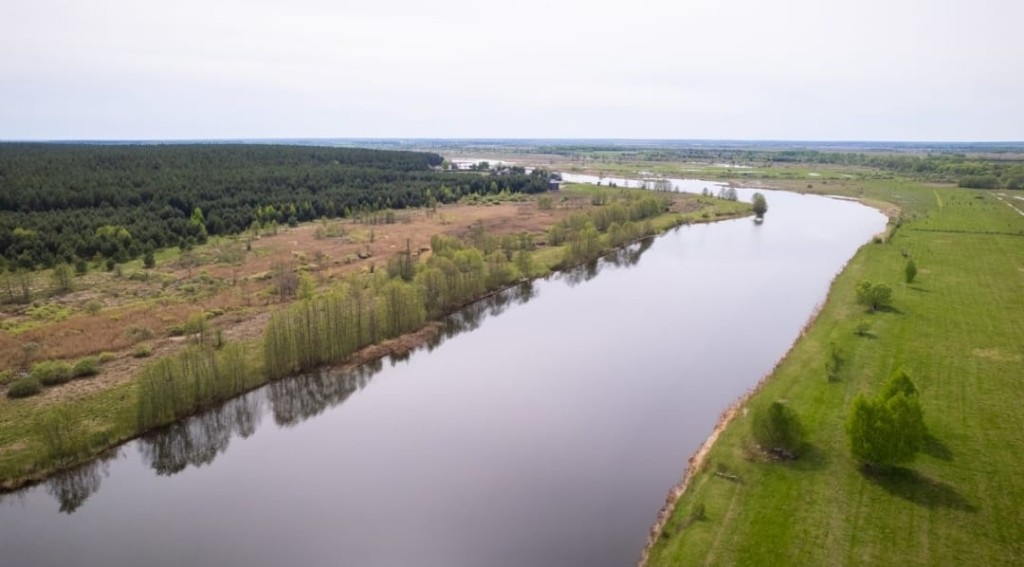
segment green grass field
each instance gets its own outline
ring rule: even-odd
[[[801,416],[811,448],[802,459],[783,463],[766,461],[751,450],[749,422],[742,411],[720,436],[653,549],[649,565],[1018,565],[1024,562],[1024,276],[1024,218],[986,192],[926,186],[908,182],[874,181],[832,189],[900,204],[907,219],[887,244],[866,244],[837,279],[818,319],[747,405],[751,408],[783,398]],[[893,368],[906,365],[919,389],[928,431],[924,451],[908,466],[888,474],[868,474],[850,457],[843,425],[852,401],[859,392],[876,393]],[[894,289],[893,310],[869,314],[854,301],[854,286],[862,279],[886,283]],[[838,383],[827,381],[824,364],[829,342],[838,345],[845,360]],[[911,285],[903,283],[904,251],[914,259],[920,273]],[[861,321],[869,324],[869,336],[854,333]],[[702,506],[705,519],[691,519]],[[715,475],[725,470],[738,481]]]

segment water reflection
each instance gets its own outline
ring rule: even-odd
[[[262,416],[261,407],[261,394],[255,392],[230,400],[214,410],[203,413],[149,434],[139,439],[138,448],[144,460],[159,475],[172,475],[185,469],[190,465],[197,467],[214,462],[215,457],[226,450],[234,434],[247,438],[256,431]]]
[[[584,263],[580,265],[559,273],[558,278],[573,287],[594,279],[606,267],[628,268],[636,265],[642,256],[652,245],[655,237],[648,237],[638,242],[613,251],[602,258]]]
[[[60,513],[72,514],[92,495],[98,491],[102,481],[109,473],[109,462],[120,457],[120,449],[111,451],[89,463],[70,470],[60,472],[46,481],[46,491],[58,501]]]
[[[366,386],[374,375],[382,369],[382,361],[378,359],[367,363],[353,370],[341,371],[336,369],[326,368],[306,374],[272,383],[266,389],[267,394],[275,422],[281,426],[290,427],[317,415],[329,408],[340,405],[354,392]]]
[[[277,426],[291,427],[344,403],[352,394],[368,385],[374,376],[383,369],[383,359],[378,359],[353,369],[328,368],[274,382],[258,390],[228,401],[218,407],[147,434],[136,441],[142,460],[160,476],[169,476],[182,472],[190,466],[199,467],[213,463],[217,457],[225,452],[235,436],[246,438],[254,434],[260,425],[266,402]],[[539,295],[534,282],[527,282],[498,292],[461,309],[441,321],[441,331],[424,346],[431,350],[456,335],[477,329],[489,317],[499,316],[510,307],[528,302]],[[61,512],[72,514],[92,495],[96,493],[108,472],[108,462],[119,455],[119,450],[84,466],[58,474],[47,481],[45,490],[59,502]],[[653,242],[652,237],[613,252],[602,258],[554,275],[573,286],[594,279],[604,268],[634,267]],[[389,357],[392,364],[407,359],[415,349]]]

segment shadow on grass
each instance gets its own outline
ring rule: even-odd
[[[940,440],[929,433],[925,435],[922,450],[925,454],[934,458],[946,461],[953,461],[953,456],[952,452],[947,445]]]
[[[903,311],[895,307],[891,306],[881,306],[874,311],[877,313],[889,313],[899,315],[903,315]]]
[[[908,286],[909,289],[919,292],[926,293],[933,293],[929,290],[919,286]]]
[[[977,512],[978,508],[965,499],[950,485],[923,475],[914,470],[901,467],[897,467],[883,470],[875,468],[862,467],[861,472],[863,476],[881,487],[891,494],[905,499],[913,503],[930,508],[946,508],[973,513]]]
[[[786,461],[786,465],[790,468],[802,471],[815,471],[824,469],[828,461],[826,453],[816,446],[806,442],[800,449],[799,457],[790,461]]]

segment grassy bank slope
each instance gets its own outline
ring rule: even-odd
[[[652,552],[649,565],[900,565],[1019,564],[1024,558],[1024,475],[1020,474],[1024,449],[1024,380],[1024,219],[989,193],[902,183],[889,200],[913,205],[913,220],[903,224],[890,243],[865,245],[835,282],[828,301],[815,324],[797,344],[762,390],[749,401],[748,409],[784,398],[802,417],[811,447],[806,456],[790,463],[773,463],[757,457],[750,447],[749,420],[743,410],[724,431],[680,501]],[[892,369],[905,364],[919,388],[929,435],[924,452],[909,466],[889,475],[866,474],[849,455],[843,425],[853,398],[860,392],[876,393]],[[854,286],[862,279],[887,283],[894,288],[894,310],[868,315],[854,301]],[[827,382],[824,368],[829,342],[838,345],[845,359],[840,382]],[[913,257],[920,271],[914,284],[903,284],[904,250]],[[854,330],[866,321],[871,334],[859,337]],[[716,472],[737,476],[730,481]]]

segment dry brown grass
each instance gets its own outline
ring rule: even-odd
[[[541,212],[534,201],[488,205],[446,205],[431,213],[425,210],[400,211],[394,224],[366,225],[352,220],[340,221],[347,234],[339,237],[317,238],[318,221],[257,238],[238,264],[215,264],[216,245],[202,247],[193,252],[203,263],[189,268],[174,260],[161,263],[146,282],[113,273],[95,272],[78,279],[78,290],[68,295],[35,301],[37,306],[51,304],[70,310],[71,315],[62,320],[36,321],[29,316],[29,306],[0,306],[0,316],[20,326],[16,332],[0,331],[0,369],[25,370],[35,361],[51,359],[74,359],[107,351],[115,353],[118,360],[105,366],[97,379],[76,382],[48,391],[44,397],[58,399],[66,395],[82,395],[133,379],[147,359],[132,358],[131,352],[140,342],[152,346],[154,357],[173,353],[184,343],[184,338],[166,336],[169,327],[182,325],[198,313],[213,311],[224,312],[209,321],[211,330],[219,330],[228,341],[260,337],[270,312],[278,307],[279,300],[273,293],[273,279],[268,277],[276,264],[295,265],[311,274],[321,286],[349,274],[384,267],[389,257],[409,246],[416,252],[429,248],[431,237],[437,234],[465,235],[475,223],[482,223],[488,234],[540,233],[570,214],[592,207],[586,195],[556,195],[557,208]],[[87,305],[101,305],[99,313],[89,314]],[[219,244],[245,248],[245,242]],[[357,255],[368,251],[371,257],[359,259]],[[199,291],[185,291],[191,283]]]

